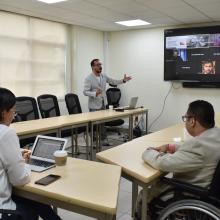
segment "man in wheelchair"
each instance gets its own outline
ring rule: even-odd
[[[173,178],[163,178],[154,183],[149,189],[148,198],[148,219],[154,220],[158,219],[183,220],[215,220],[220,219],[220,191],[220,163],[218,164],[220,157],[220,129],[215,127],[214,112],[213,106],[207,102],[200,99],[189,104],[187,112],[182,118],[185,123],[186,130],[193,138],[179,144],[167,144],[159,147],[146,149],[142,156],[143,160],[151,166],[164,172],[173,173]],[[142,191],[138,196],[135,215],[135,219],[141,219]]]

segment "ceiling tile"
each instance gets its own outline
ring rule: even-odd
[[[164,16],[162,17],[152,18],[148,19],[149,22],[156,25],[166,25],[164,26],[173,25],[180,24],[180,22],[173,19],[169,17]]]
[[[123,30],[145,28],[157,27],[182,24],[187,23],[198,23],[205,22],[220,21],[220,0],[70,0],[54,4],[47,4],[34,0],[0,0],[0,9],[33,16],[66,23],[71,24],[75,24],[102,30]],[[137,18],[145,20],[152,23],[151,25],[142,27],[124,27],[113,22],[117,21],[135,19]]]
[[[160,9],[174,7],[182,7],[187,5],[184,1],[180,0],[147,0],[149,1],[143,0],[137,0],[135,1],[140,2],[154,9]]]
[[[199,5],[203,4],[207,4],[211,5],[215,3],[219,3],[219,0],[184,0],[184,2],[188,3],[188,4],[196,6]]]
[[[176,20],[180,20],[186,18],[204,19],[208,18],[202,13],[195,9],[189,6],[185,6],[180,8],[178,7],[168,8],[163,10],[164,13],[172,17],[178,19]]]

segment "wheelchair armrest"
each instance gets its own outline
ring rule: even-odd
[[[181,181],[178,180],[174,178],[170,178],[162,177],[161,180],[165,183],[171,185],[173,185],[176,189],[180,189],[187,192],[190,192],[197,195],[202,196],[207,196],[208,194],[208,189],[206,188],[202,188],[204,187],[197,186]]]

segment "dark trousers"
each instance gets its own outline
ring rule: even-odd
[[[55,213],[51,207],[51,206],[41,203],[27,199],[16,196],[12,196],[12,200],[16,203],[16,213],[18,213],[21,217],[22,215],[22,220],[38,220],[40,216],[43,220],[61,220],[61,218]],[[8,220],[15,219],[13,216],[6,218],[2,218]]]
[[[105,140],[107,137],[105,126],[104,122],[102,125],[101,123],[101,140]],[[106,109],[105,108],[103,104],[103,107],[100,109],[89,109],[90,112],[98,111]],[[96,138],[95,135],[95,131],[94,134],[94,140]]]

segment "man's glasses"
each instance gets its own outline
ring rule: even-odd
[[[191,116],[185,115],[183,116],[182,117],[183,122],[186,122],[188,120],[186,119],[192,118],[195,116]]]

